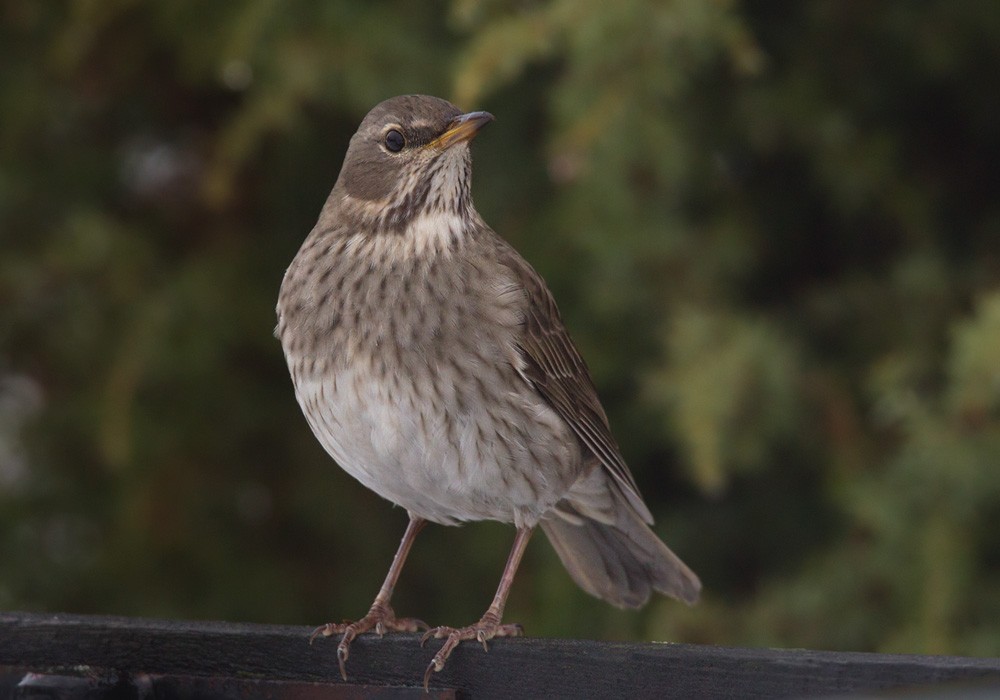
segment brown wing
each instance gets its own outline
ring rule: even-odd
[[[651,525],[653,519],[640,494],[634,479],[609,428],[607,417],[599,401],[589,370],[567,333],[552,295],[534,269],[511,249],[511,256],[503,263],[511,268],[527,295],[523,331],[517,342],[526,366],[520,371],[567,423],[580,441],[598,460],[642,518]]]

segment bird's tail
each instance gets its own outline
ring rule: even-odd
[[[626,608],[639,608],[647,602],[653,590],[691,605],[697,602],[701,587],[699,579],[654,533],[635,510],[627,504],[619,503],[614,524],[606,524],[587,517],[573,518],[579,525],[557,516],[542,520],[540,524],[566,568],[578,585],[587,592],[616,606]]]

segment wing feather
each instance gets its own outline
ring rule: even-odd
[[[511,250],[512,255],[504,262],[523,285],[527,304],[518,344],[524,363],[521,373],[538,391],[567,423],[585,448],[596,457],[629,502],[648,524],[654,521],[643,501],[636,483],[612,434],[587,366],[568,335],[553,297],[538,274],[518,255]]]

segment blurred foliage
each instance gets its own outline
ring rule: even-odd
[[[890,651],[1000,654],[1000,106],[1000,14],[991,0],[861,3],[809,0],[793,4],[705,0],[373,2],[229,3],[40,0],[0,4],[0,507],[0,607],[315,624],[362,614],[375,594],[406,518],[334,467],[301,418],[272,328],[278,284],[335,179],[347,141],[368,107],[393,94],[425,91],[499,116],[475,144],[478,209],[547,277],[597,382],[620,441],[667,541],[703,576],[706,597],[693,610],[661,599],[639,614],[615,610],[577,591],[547,544],[530,547],[508,611],[534,634]],[[460,529],[430,528],[421,535],[396,594],[396,609],[437,623],[460,624],[479,616],[493,592],[513,534],[509,527],[476,523]]]

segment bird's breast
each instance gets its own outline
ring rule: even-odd
[[[535,521],[565,493],[579,468],[579,450],[564,423],[523,379],[513,364],[517,361],[516,337],[521,321],[516,285],[484,254],[453,247],[443,254],[431,245],[409,255],[391,248],[392,241],[359,240],[342,246],[328,268],[305,264],[315,279],[301,283],[308,301],[285,318],[282,338],[300,405],[319,440],[344,469],[377,493],[428,519],[444,523],[485,518],[523,523]],[[297,343],[285,339],[293,328],[309,341]]]

